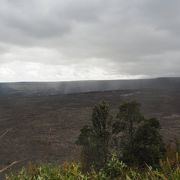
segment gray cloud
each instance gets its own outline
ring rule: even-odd
[[[145,1],[145,3],[142,3],[140,7],[140,11],[144,18],[147,22],[152,24],[158,29],[163,29],[173,34],[179,34],[180,32],[180,14],[179,9],[180,5],[180,1],[176,0],[171,1],[171,2],[167,0],[161,1],[162,0],[159,0],[155,1]]]
[[[2,0],[0,8],[0,70],[0,81],[11,80],[21,81],[20,73],[24,74],[23,80],[37,79],[46,80],[42,68],[45,67],[51,69],[48,73],[50,73],[48,80],[54,79],[55,80],[95,79],[101,77],[102,79],[121,78],[168,76],[180,76],[180,10],[179,12],[180,2],[177,0],[158,0],[154,1],[150,0],[135,0],[131,1],[113,0],[67,0],[55,1],[47,0],[34,0],[30,1],[26,0]],[[69,69],[72,73],[66,77],[64,69]],[[88,68],[94,69],[94,73],[91,71],[86,72]],[[22,70],[24,66],[26,71]]]

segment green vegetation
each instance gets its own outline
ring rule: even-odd
[[[39,166],[31,164],[16,174],[13,174],[6,176],[6,180],[114,180],[118,179],[127,180],[180,180],[180,161],[179,150],[180,144],[177,139],[176,142],[173,146],[169,144],[165,149],[165,145],[160,134],[160,125],[158,120],[154,118],[147,119],[140,113],[140,105],[134,101],[124,103],[120,105],[118,113],[114,115],[110,112],[110,106],[104,101],[94,107],[92,112],[91,125],[85,126],[81,129],[80,134],[76,143],[82,147],[82,156],[81,163],[65,163],[61,166],[48,164]]]
[[[164,156],[165,152],[165,147],[160,134],[160,125],[157,119],[153,118],[151,119],[147,119],[141,114],[140,110],[140,106],[137,102],[133,101],[131,102],[126,102],[120,105],[119,110],[115,118],[111,117],[109,105],[107,103],[103,102],[99,104],[94,107],[91,120],[92,124],[91,126],[86,126],[82,128],[77,143],[82,146],[82,157],[83,167],[87,170],[93,166],[97,169],[103,168],[107,161],[111,157],[112,151],[118,155],[118,158],[127,164],[133,166],[146,166],[146,164],[156,167],[159,165],[159,160]]]
[[[77,144],[82,145],[82,160],[83,168],[86,170],[90,169],[93,164],[97,169],[98,169],[102,168],[107,161],[109,153],[110,148],[110,144],[112,136],[111,129],[111,121],[112,119],[110,115],[110,111],[109,106],[107,103],[103,102],[94,107],[92,115],[92,126],[84,126],[81,130],[81,132],[77,141]]]
[[[66,163],[62,166],[54,165],[46,165],[38,166],[30,165],[25,169],[23,168],[19,173],[6,176],[6,180],[180,180],[180,163],[178,154],[176,154],[176,161],[171,162],[169,159],[160,162],[160,166],[157,170],[147,166],[144,170],[136,168],[131,168],[126,165],[121,161],[118,160],[117,156],[113,155],[103,168],[97,171],[93,169],[87,173],[83,173],[80,165],[75,163]]]

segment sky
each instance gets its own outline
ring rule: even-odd
[[[132,79],[143,78],[166,77],[180,76],[180,0],[78,0],[0,0],[0,82],[33,81],[54,81],[89,80],[112,79]]]

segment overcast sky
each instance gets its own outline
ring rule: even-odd
[[[139,78],[143,78],[169,76],[180,76],[180,0],[0,0],[0,81],[56,81],[73,80]]]

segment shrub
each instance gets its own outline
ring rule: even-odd
[[[87,180],[87,176],[83,174],[79,165],[75,163],[65,163],[61,166],[48,164],[39,166],[34,166],[33,168],[30,166],[25,169],[24,167],[17,175],[12,174],[7,176],[6,175],[6,180],[76,180]]]
[[[119,160],[116,155],[113,155],[111,159],[109,160],[105,166],[105,167],[98,171],[96,169],[92,169],[91,172],[87,173],[82,173],[82,170],[80,165],[75,163],[65,163],[61,166],[57,165],[52,165],[50,164],[38,166],[30,164],[27,168],[24,168],[16,174],[7,175],[5,180],[179,180],[180,178],[180,168],[179,157],[180,156],[176,155],[176,166],[172,166],[169,160],[167,158],[166,160],[162,160],[160,164],[161,164],[160,168],[154,170],[151,166],[147,166],[147,167],[143,169],[139,169],[138,167],[134,168],[129,167]]]

